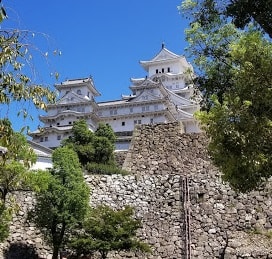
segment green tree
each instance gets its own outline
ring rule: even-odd
[[[79,120],[75,122],[74,123],[72,129],[72,135],[70,138],[66,139],[62,142],[62,145],[67,146],[71,148],[77,153],[80,163],[84,166],[93,159],[95,151],[93,146],[92,143],[94,138],[94,134],[90,130],[85,120]]]
[[[253,21],[258,23],[261,28],[268,34],[271,39],[272,37],[272,0],[256,0],[252,1],[248,0],[230,0],[226,6],[226,10],[225,14],[233,18],[233,23],[239,28],[244,28],[248,24]]]
[[[193,12],[188,16],[194,15],[195,21],[200,22],[201,25],[209,23],[211,18],[217,15],[223,16],[231,19],[231,20],[237,28],[243,29],[251,23],[258,24],[259,28],[266,33],[272,38],[272,0],[256,0],[252,1],[248,0],[223,0],[219,1],[211,0],[187,0],[182,2],[182,4],[178,8],[183,10],[193,6],[194,8]]]
[[[93,143],[94,148],[95,152],[94,153],[94,157],[92,162],[104,164],[113,164],[114,158],[113,154],[114,150],[115,147],[107,137],[95,137]]]
[[[209,150],[214,162],[222,171],[224,180],[228,182],[235,190],[245,192],[258,188],[272,175],[271,166],[272,158],[270,154],[272,150],[271,141],[271,122],[272,118],[271,107],[271,78],[272,48],[270,40],[263,36],[258,27],[249,25],[245,31],[238,30],[227,18],[222,12],[226,6],[216,5],[214,0],[204,1],[184,1],[182,6],[191,20],[190,27],[187,31],[188,51],[193,58],[198,71],[198,75],[194,82],[203,94],[202,110],[197,116],[210,139]],[[204,10],[208,10],[205,14]]]
[[[33,48],[33,45],[30,40],[34,34],[30,31],[15,29],[5,29],[5,22],[8,18],[5,9],[1,3],[0,12],[0,21],[1,25],[0,34],[0,47],[1,51],[0,58],[0,103],[2,106],[7,105],[7,106],[13,103],[20,102],[20,106],[24,108],[23,104],[27,102],[33,104],[37,108],[42,109],[46,109],[47,104],[55,101],[55,93],[47,86],[37,83],[36,82],[30,71],[34,70],[32,59],[38,47]],[[12,112],[16,112],[25,118],[31,116],[28,112],[27,107],[16,111],[17,107],[13,107]],[[41,52],[38,53],[45,57],[47,56]],[[58,72],[54,75],[58,78]],[[55,54],[60,53],[55,50]]]
[[[113,163],[114,160],[113,155],[115,139],[115,136],[113,131],[109,125],[99,124],[99,126],[95,133],[94,133],[89,129],[87,124],[85,120],[79,120],[74,123],[72,130],[72,136],[68,139],[64,140],[63,145],[66,145],[73,149],[78,155],[81,165],[85,166],[89,163],[99,163],[108,164]]]
[[[5,9],[1,3],[0,12],[0,21],[1,25],[0,34],[0,103],[2,106],[17,102],[32,102],[36,108],[46,109],[46,104],[55,100],[55,94],[51,89],[40,84],[36,84],[28,73],[28,69],[23,65],[27,64],[31,66],[32,62],[31,45],[27,40],[32,32],[22,31],[15,29],[5,29],[3,21],[7,18]],[[13,131],[10,122],[6,119],[1,118],[0,125],[0,144],[1,148],[5,147],[7,151],[0,158],[0,241],[4,240],[8,233],[8,225],[16,204],[10,201],[7,205],[6,200],[8,194],[25,186],[31,175],[29,172],[30,165],[35,161],[35,156],[32,149],[28,145],[25,137],[21,134]],[[17,114],[23,114],[23,118],[29,116],[28,111],[24,109]],[[13,108],[12,113],[17,112]]]
[[[67,147],[60,147],[55,150],[52,157],[53,161],[53,168],[47,173],[48,177],[47,188],[41,187],[39,192],[36,193],[36,202],[35,207],[30,213],[30,220],[34,222],[41,231],[48,242],[53,248],[53,259],[57,259],[59,251],[63,244],[66,237],[84,218],[88,210],[90,191],[86,183],[85,183],[78,158],[75,152],[71,149]]]
[[[0,104],[8,104],[12,102],[26,101],[30,101],[38,108],[45,109],[48,102],[53,102],[55,99],[55,95],[50,88],[45,86],[33,83],[30,78],[27,74],[23,72],[24,62],[30,62],[29,57],[26,53],[30,52],[29,51],[29,44],[26,44],[24,41],[27,36],[26,33],[19,30],[7,31],[9,30],[0,30],[0,46],[1,50],[0,61],[0,83],[1,87],[0,98]]]
[[[220,15],[222,7],[217,5],[213,0],[205,0],[201,1],[185,0],[182,4],[182,12],[190,21],[190,27],[186,29],[186,39],[188,43],[187,51],[189,58],[192,58],[197,75],[194,79],[194,85],[202,94],[201,109],[209,110],[213,103],[211,96],[216,95],[221,104],[223,101],[223,96],[225,92],[232,88],[232,76],[229,69],[232,67],[232,60],[229,55],[230,42],[232,42],[239,39],[240,33],[235,27],[235,26],[227,21],[227,17]]]
[[[101,123],[100,122],[96,131],[95,130],[95,135],[99,137],[105,137],[113,144],[111,145],[115,145],[116,140],[116,136],[113,130],[109,124]]]
[[[85,222],[83,231],[79,231],[77,236],[73,238],[69,245],[72,250],[76,251],[77,256],[87,256],[91,254],[95,251],[99,251],[103,259],[107,258],[107,254],[111,251],[119,251],[126,250],[124,251],[137,250],[145,252],[151,252],[150,247],[146,244],[136,239],[136,230],[142,226],[139,220],[133,218],[133,209],[128,206],[121,210],[116,211],[107,206],[103,205],[96,208],[92,209],[88,218]]]
[[[1,130],[0,137],[0,146],[6,148],[6,152],[0,156],[0,241],[2,241],[7,237],[8,233],[8,229],[12,214],[15,211],[16,205],[11,196],[9,198],[9,202],[7,204],[7,198],[8,194],[12,195],[14,191],[20,190],[28,186],[29,181],[32,174],[30,170],[31,165],[36,162],[36,156],[32,148],[28,144],[25,136],[20,133],[12,131],[11,123],[6,119],[0,121],[0,126]]]

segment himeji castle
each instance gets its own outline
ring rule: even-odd
[[[44,126],[29,134],[34,142],[49,148],[55,148],[59,146],[61,141],[71,135],[71,131],[74,122],[80,119],[86,120],[90,130],[95,131],[100,122],[109,124],[117,135],[116,150],[128,150],[135,125],[142,124],[150,124],[165,123],[177,121],[181,122],[185,132],[199,132],[199,126],[193,115],[199,108],[199,104],[193,100],[193,87],[190,83],[193,69],[184,56],[178,55],[168,50],[163,44],[161,49],[155,57],[147,61],[140,61],[140,64],[147,73],[146,78],[131,78],[130,95],[122,95],[120,100],[96,102],[95,98],[101,94],[95,87],[92,77],[67,80],[59,84],[55,85],[60,97],[55,104],[49,104],[47,110],[47,114],[39,117]]]

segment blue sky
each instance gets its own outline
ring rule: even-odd
[[[187,22],[176,9],[181,0],[88,0],[74,1],[68,0],[64,1],[4,0],[2,2],[8,13],[9,19],[2,24],[2,29],[10,27],[28,30],[34,32],[33,44],[43,53],[48,52],[48,62],[38,57],[33,59],[34,66],[36,71],[35,78],[36,82],[52,86],[58,82],[49,74],[57,71],[60,75],[58,83],[67,79],[82,78],[91,75],[94,80],[96,87],[102,95],[95,100],[100,101],[119,99],[122,94],[129,94],[130,78],[144,77],[146,73],[139,64],[139,60],[148,60],[152,58],[160,51],[162,42],[170,50],[178,54],[184,54],[186,44],[184,32]],[[34,116],[34,121],[19,119],[14,117],[13,107],[8,111],[13,121],[13,125],[16,130],[28,124],[33,131],[39,124],[38,115],[44,113],[29,106],[29,112]],[[51,55],[54,49],[61,51],[61,56]],[[2,109],[1,117],[5,116]]]

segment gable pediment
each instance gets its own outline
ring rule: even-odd
[[[165,48],[163,48],[151,61],[159,61],[171,59],[178,58],[179,56],[170,51]]]
[[[157,82],[149,78],[145,78],[147,79],[137,81],[132,83],[134,84],[129,88],[134,88],[135,90],[135,88],[139,89],[144,88],[142,89],[149,88],[156,88],[160,87],[161,82]]]
[[[152,86],[153,87],[158,85],[159,83],[154,81],[149,78],[141,82],[138,86],[143,87],[148,87]]]
[[[89,102],[90,100],[80,96],[75,93],[71,91],[71,92],[66,93],[63,97],[56,102],[56,104],[72,104],[85,102]]]
[[[151,92],[149,91],[151,90],[145,89],[139,94],[139,95],[129,101],[129,102],[133,103],[131,102],[144,102],[148,101],[161,100],[163,98],[163,94],[162,93],[156,94],[155,94]]]

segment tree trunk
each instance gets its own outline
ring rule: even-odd
[[[54,246],[53,248],[53,252],[52,259],[58,259],[59,250],[59,246]]]

